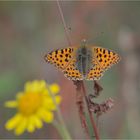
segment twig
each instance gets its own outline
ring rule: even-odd
[[[94,131],[96,140],[99,140],[99,136],[96,125],[94,121],[94,119],[92,113],[89,108],[89,104],[88,99],[86,93],[85,86],[84,88],[84,83],[85,82],[81,81],[82,88],[85,98],[88,109],[89,114],[90,116],[90,120]],[[60,5],[59,0],[57,0],[57,4],[59,11],[59,12],[61,16],[62,21],[66,35],[67,41],[68,41],[68,45],[71,46],[72,45],[71,41],[67,28],[63,13],[63,12]]]
[[[84,128],[86,135],[87,133],[87,137],[89,140],[90,136],[87,124],[85,116],[84,107],[84,100],[83,102],[84,94],[82,92],[82,87],[81,89],[82,85],[81,81],[73,81],[73,82],[76,87],[76,103],[78,108],[79,114],[80,119],[82,127]]]
[[[89,107],[89,103],[90,105],[87,95],[86,91],[83,80],[82,82],[82,87],[85,99],[88,109],[88,114],[89,112],[90,119],[94,132],[96,140],[99,140],[99,134],[97,129],[96,124],[94,120],[93,115]]]
[[[63,12],[60,5],[59,0],[57,0],[57,4],[61,18],[64,28],[64,29],[66,36],[67,41],[69,46],[73,45],[72,44],[71,38],[70,38],[67,26],[66,27],[66,23],[64,17]]]

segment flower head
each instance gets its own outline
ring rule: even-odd
[[[5,126],[7,130],[11,130],[14,129],[16,135],[20,135],[21,134],[26,130],[29,132],[33,132],[36,128],[42,128],[43,124],[43,121],[47,123],[51,123],[53,120],[53,111],[57,109],[57,105],[60,103],[61,99],[62,98],[58,95],[57,94],[59,91],[60,90],[58,85],[56,84],[49,85],[44,82],[46,81],[34,81],[30,82],[27,82],[25,85],[24,90],[23,92],[19,92],[16,97],[16,100],[12,101],[7,101],[5,104],[5,106],[11,108],[15,108],[17,109],[17,113],[9,120],[7,122]],[[50,95],[53,94],[53,96]]]

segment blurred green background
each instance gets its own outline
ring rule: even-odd
[[[57,83],[61,86],[61,91],[60,93],[63,99],[61,106],[61,109],[68,129],[73,138],[77,139],[79,138],[84,139],[85,135],[81,126],[77,109],[75,95],[75,87],[72,82],[66,79],[60,71],[59,71],[53,66],[46,63],[43,58],[45,54],[55,49],[67,47],[68,45],[57,5],[55,1],[35,1],[29,2],[19,1],[0,1],[0,107],[0,138],[60,138],[56,130],[50,125],[45,125],[42,129],[38,130],[31,134],[25,133],[18,137],[13,134],[13,132],[8,132],[4,127],[5,122],[15,113],[14,110],[4,108],[4,103],[5,101],[14,99],[17,92],[23,90],[23,86],[26,81],[45,79],[49,83]],[[70,33],[73,45],[79,44],[83,38],[87,39],[89,45],[98,45],[118,52],[122,58],[121,62],[107,71],[99,83],[102,85],[103,89],[102,94],[98,97],[97,102],[102,102],[111,96],[115,101],[115,105],[112,110],[100,118],[99,123],[100,137],[108,139],[121,139],[123,138],[128,139],[140,138],[140,96],[139,92],[140,88],[140,39],[139,41],[140,33],[140,2],[118,2],[104,1],[100,2],[94,1],[61,1],[61,4],[67,26],[71,28]],[[89,87],[92,93],[93,82],[88,82]]]

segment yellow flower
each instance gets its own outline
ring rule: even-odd
[[[43,121],[47,123],[51,123],[53,120],[53,111],[57,109],[57,105],[60,103],[61,99],[62,98],[58,95],[57,94],[59,91],[60,90],[58,85],[56,84],[49,85],[44,82],[46,81],[34,81],[32,82],[27,82],[25,85],[24,91],[23,92],[19,92],[16,97],[16,100],[12,101],[7,101],[5,104],[6,107],[15,108],[17,109],[17,113],[9,120],[7,122],[5,126],[7,130],[15,130],[15,134],[18,135],[22,134],[26,129],[28,132],[32,132],[37,128],[42,128],[43,124]],[[50,95],[53,94],[53,96]]]

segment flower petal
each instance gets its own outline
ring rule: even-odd
[[[50,96],[48,89],[44,89],[42,93],[44,96]]]
[[[33,116],[30,116],[28,119],[27,127],[27,131],[31,133],[35,130],[35,124],[34,126]]]
[[[12,108],[16,108],[18,105],[17,101],[9,101],[5,102],[4,106],[5,104],[5,107]]]
[[[37,129],[38,128],[42,128],[43,124],[41,120],[42,119],[38,119],[40,118],[36,115],[35,114],[32,118],[34,123]]]
[[[57,104],[61,104],[60,103],[62,99],[61,96],[57,95],[56,97],[55,95],[55,100]]]
[[[27,125],[28,121],[27,123],[28,118],[25,117],[24,116],[18,125],[15,129],[15,133],[16,135],[20,135],[24,132],[27,127]]]
[[[38,114],[45,122],[50,123],[53,121],[54,117],[52,112],[50,111],[48,111],[44,109],[40,109],[38,112]]]
[[[46,84],[44,80],[38,81],[36,80],[32,82],[27,82],[25,85],[25,91],[28,92],[39,92],[43,91],[46,87]]]
[[[19,99],[23,96],[24,92],[18,92],[16,96],[17,99]]]
[[[44,98],[43,103],[43,105],[46,109],[51,110],[56,110],[56,107],[54,103],[50,97],[46,98]]]
[[[30,92],[32,88],[31,83],[32,82],[26,82],[26,83],[24,87],[24,91],[26,92]]]
[[[6,129],[8,130],[12,130],[13,129],[18,125],[22,118],[21,114],[17,113],[19,114],[17,114],[9,120],[7,122],[5,125]]]
[[[50,97],[45,98],[45,96],[43,100],[43,105],[46,109],[51,110],[56,110],[56,106],[55,103],[54,103],[52,98]],[[55,95],[55,100],[57,105],[60,104],[61,100],[61,98],[58,94],[56,97]]]
[[[57,94],[60,90],[60,86],[59,88],[58,84],[54,84],[56,83],[50,85],[50,89],[53,94]]]

